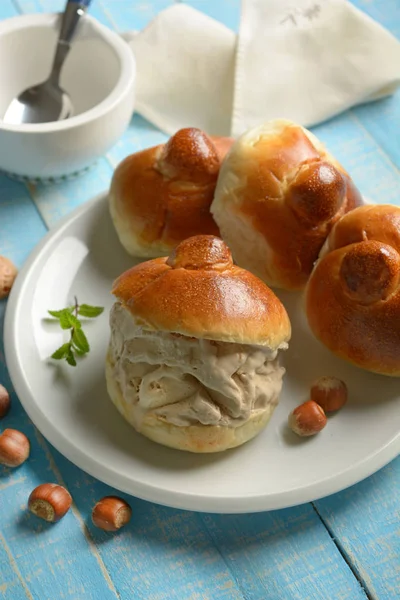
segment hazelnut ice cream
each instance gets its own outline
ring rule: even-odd
[[[284,371],[277,358],[278,350],[272,351],[264,347],[201,339],[168,332],[146,330],[138,324],[120,304],[116,302],[110,314],[111,339],[110,354],[114,376],[128,405],[134,408],[138,419],[150,411],[176,426],[186,426],[196,424],[236,427],[248,420],[252,413],[263,412],[269,407],[275,408],[281,390]]]
[[[281,351],[287,349],[291,334],[290,321],[284,306],[273,292],[257,277],[234,264],[229,249],[222,240],[214,236],[201,235],[188,238],[179,244],[169,257],[161,257],[141,263],[122,273],[113,284],[112,292],[116,299],[110,313],[110,338],[105,370],[107,389],[111,400],[122,415],[140,434],[162,445],[197,453],[218,452],[241,445],[253,438],[267,425],[278,402],[285,370],[279,363]]]

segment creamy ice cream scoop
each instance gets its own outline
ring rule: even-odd
[[[113,292],[117,298],[110,314],[110,342],[106,368],[107,386],[111,399],[126,419],[141,433],[162,444],[195,452],[215,452],[239,445],[252,438],[266,425],[278,401],[285,369],[279,364],[279,352],[287,348],[290,335],[290,323],[284,307],[268,287],[248,272],[233,265],[229,250],[221,240],[212,236],[196,236],[181,243],[170,257],[148,261],[129,270],[115,282]]]
[[[276,405],[281,390],[284,371],[277,359],[278,350],[273,351],[264,347],[195,338],[169,332],[145,330],[118,301],[111,310],[110,321],[111,330],[110,353],[114,376],[127,403],[136,414],[138,420],[151,412],[178,426],[187,426],[195,424],[235,427],[242,425],[252,414]],[[284,342],[282,349],[287,348]]]

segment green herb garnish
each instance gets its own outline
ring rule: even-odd
[[[90,351],[90,346],[87,338],[82,328],[82,324],[79,317],[95,318],[104,312],[104,307],[91,306],[86,304],[79,305],[76,296],[74,306],[68,307],[61,310],[49,310],[48,313],[53,317],[58,320],[62,329],[66,330],[70,330],[70,340],[57,349],[50,357],[56,360],[66,360],[69,365],[73,366],[77,366],[76,356],[82,356],[86,354]]]

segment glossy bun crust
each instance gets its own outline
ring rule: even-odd
[[[219,231],[209,211],[213,197],[222,159],[234,141],[229,138],[209,137],[199,129],[189,128],[179,130],[168,142],[130,155],[120,163],[114,173],[109,194],[109,203],[112,219],[121,242],[129,254],[136,256],[155,257],[167,254],[181,241],[187,237],[199,234],[210,234],[219,235]]]
[[[318,262],[310,278],[306,291],[306,312],[311,329],[317,338],[337,355],[366,370],[386,375],[400,376],[400,207],[388,205],[368,205],[356,209],[342,218],[332,230]]]
[[[271,290],[257,277],[233,264],[229,249],[222,240],[214,236],[201,235],[189,238],[179,244],[170,256],[151,260],[140,264],[123,273],[114,284],[112,292],[146,329],[168,331],[190,336],[228,342],[262,345],[275,350],[288,341],[291,334],[290,322],[284,306]]]
[[[235,142],[222,166],[211,211],[220,229],[222,237],[230,247],[237,263],[262,278],[268,285],[289,290],[303,289],[324,242],[334,223],[346,212],[362,203],[361,196],[348,175],[338,162],[329,154],[315,136],[303,128],[287,120],[274,120],[248,131]]]

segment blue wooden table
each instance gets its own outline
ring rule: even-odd
[[[12,410],[1,426],[13,427],[26,432],[32,444],[31,460],[15,471],[0,466],[0,598],[8,600],[129,600],[133,599],[164,600],[355,600],[362,599],[397,600],[400,595],[400,458],[367,480],[341,493],[313,503],[290,509],[252,515],[228,516],[183,512],[128,498],[133,510],[132,522],[116,535],[104,534],[90,523],[91,508],[100,497],[115,491],[96,481],[63,458],[37,431],[14,395]],[[108,187],[114,166],[129,153],[164,140],[165,136],[135,114],[128,130],[115,147],[88,172],[77,179],[56,185],[23,185],[0,175],[0,253],[9,257],[20,267],[48,229],[63,215]],[[349,111],[314,130],[348,169],[364,194],[377,202],[400,203],[400,93],[394,97]],[[160,10],[171,4],[173,0],[95,0],[91,13],[108,26],[119,31],[142,28]],[[28,496],[34,487],[44,481],[57,482],[66,486],[74,497],[73,509],[58,525],[49,525],[33,517],[26,509]],[[400,37],[400,0],[355,0],[358,6]],[[239,18],[239,0],[190,0],[190,4],[237,30]],[[0,19],[25,12],[61,10],[64,0],[0,0]],[[0,382],[11,388],[0,344]],[[1,341],[5,303],[0,301],[0,337]]]

